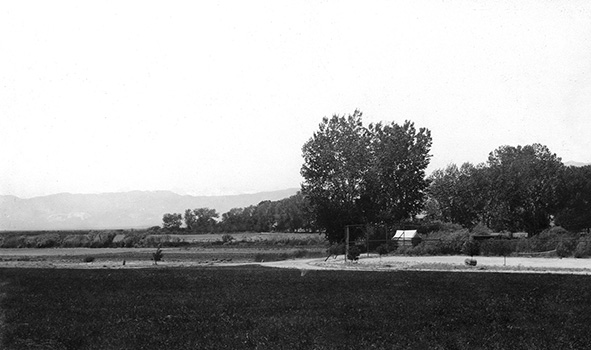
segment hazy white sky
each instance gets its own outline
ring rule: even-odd
[[[87,193],[129,190],[172,190],[182,194],[227,194],[281,189],[300,186],[301,147],[317,129],[322,117],[362,110],[366,122],[411,120],[432,130],[433,144],[430,171],[451,163],[484,162],[489,152],[502,145],[544,144],[564,160],[591,162],[591,1],[577,1],[242,1],[201,2],[102,1],[10,1],[0,7],[0,193],[28,197],[62,192]]]

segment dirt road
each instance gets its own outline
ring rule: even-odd
[[[469,266],[465,265],[466,256],[390,256],[380,257],[376,255],[362,255],[357,262],[345,261],[342,255],[335,259],[331,258],[327,261],[323,259],[313,259],[291,260],[265,263],[262,265],[283,268],[296,268],[304,270],[330,269],[349,270],[381,271],[400,270],[430,270],[453,271],[490,271],[515,272],[563,273],[591,274],[591,259],[514,257],[474,257],[477,261],[477,266]]]

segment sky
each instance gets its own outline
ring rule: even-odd
[[[27,198],[58,193],[94,193],[140,190],[169,190],[181,194],[204,195],[238,194],[300,187],[301,149],[325,116],[352,114],[356,108],[363,112],[364,123],[413,121],[416,126],[431,129],[433,140],[429,172],[452,164],[485,162],[489,153],[502,145],[544,144],[565,161],[591,162],[591,2],[530,0],[516,1],[280,1],[55,1],[9,1],[0,8],[0,194]]]

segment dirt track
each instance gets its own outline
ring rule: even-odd
[[[465,265],[466,256],[388,256],[380,258],[376,255],[366,256],[362,255],[358,262],[345,262],[342,255],[335,259],[331,258],[326,262],[322,259],[291,260],[265,263],[266,266],[315,270],[322,269],[376,271],[409,270],[446,271],[473,271],[496,272],[525,272],[548,273],[591,274],[591,259],[557,258],[540,258],[518,257],[474,257],[477,261],[477,266],[469,266]]]
[[[357,262],[345,262],[343,256],[332,258],[301,259],[256,263],[249,259],[196,259],[194,254],[199,254],[200,250],[192,250],[173,248],[165,248],[165,260],[158,263],[158,267],[227,266],[254,264],[271,267],[307,270],[318,270],[322,269],[339,270],[386,271],[399,270],[484,271],[591,274],[591,259],[514,257],[475,257],[478,266],[466,266],[464,262],[467,256],[386,256],[381,258],[376,255],[362,255]],[[113,268],[122,269],[155,267],[148,257],[155,250],[151,248],[61,248],[57,249],[0,249],[0,267],[61,268]],[[83,262],[82,257],[90,255],[98,258],[92,262]],[[257,251],[253,247],[248,251]]]

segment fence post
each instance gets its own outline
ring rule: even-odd
[[[369,225],[366,225],[365,229],[366,241],[366,246],[367,256],[368,258],[370,254],[369,249],[369,238],[370,232]]]
[[[347,258],[349,251],[349,226],[345,226],[345,238],[346,242],[345,251],[345,258],[344,260],[346,265],[347,260]]]

